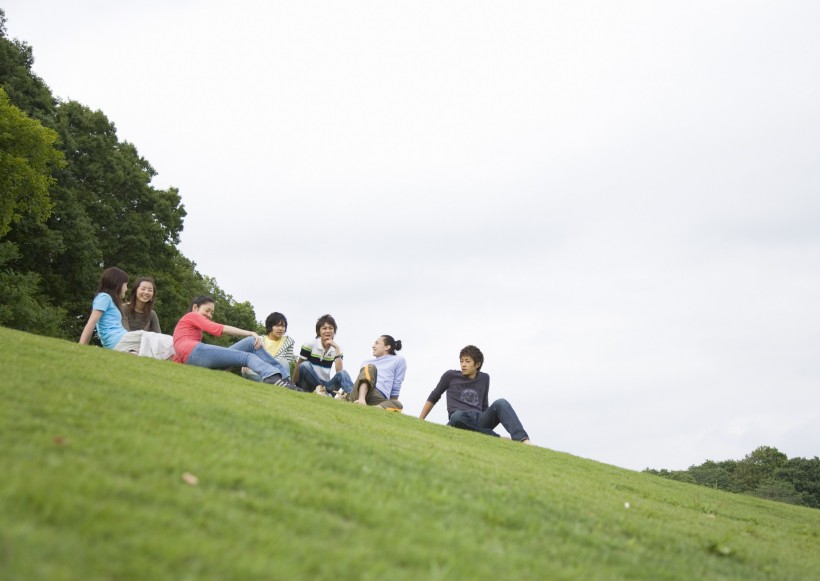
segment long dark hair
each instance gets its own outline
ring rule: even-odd
[[[215,299],[208,295],[200,295],[192,300],[187,311],[192,312],[194,306],[200,307],[205,304],[210,303],[215,303]]]
[[[146,317],[150,318],[156,296],[156,285],[154,279],[150,277],[140,277],[134,282],[129,295],[129,302],[127,305],[126,309],[129,314],[134,314],[137,300],[136,293],[139,287],[143,282],[147,282],[152,285],[154,292],[151,300],[146,303],[144,313]]]
[[[102,293],[108,293],[114,301],[117,307],[121,309],[122,305],[121,293],[123,284],[127,283],[129,278],[127,273],[116,267],[111,267],[103,271],[99,283],[97,294]]]
[[[389,354],[395,355],[397,351],[402,349],[402,340],[395,340],[392,336],[388,335],[382,335],[381,337],[386,347],[390,348]]]

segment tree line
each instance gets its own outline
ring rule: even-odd
[[[101,271],[107,266],[117,266],[133,276],[154,276],[158,298],[154,308],[166,330],[184,314],[192,297],[210,293],[217,301],[216,321],[247,329],[260,328],[251,303],[238,301],[218,287],[217,281],[198,272],[196,264],[177,250],[186,212],[177,188],[161,190],[150,185],[156,172],[133,144],[118,139],[115,125],[99,110],[94,111],[76,101],[56,99],[45,82],[32,72],[34,60],[32,47],[20,40],[7,38],[5,12],[0,8],[0,325],[48,336],[77,340],[87,317]]]
[[[760,446],[741,460],[729,460],[718,462],[708,460],[702,464],[678,471],[645,469],[644,472],[679,481],[692,483],[732,492],[740,493],[783,502],[815,508],[820,508],[820,458],[807,459],[798,457],[790,458],[773,447]]]

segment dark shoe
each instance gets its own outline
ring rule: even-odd
[[[280,374],[275,374],[268,377],[263,380],[263,383],[280,386],[295,391],[300,392],[305,391],[295,385],[288,380],[283,378]]]

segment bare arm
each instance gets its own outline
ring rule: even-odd
[[[88,320],[82,332],[79,340],[79,344],[86,345],[88,344],[93,333],[96,324],[100,319],[104,311],[96,310],[92,310]]]
[[[229,325],[223,325],[223,334],[227,334],[232,336],[245,337],[251,336],[255,338],[255,347],[258,349],[263,343],[263,338],[259,336],[256,332],[252,331],[243,330]]]
[[[420,415],[420,419],[424,420],[433,408],[435,404],[435,403],[428,400],[429,401],[426,401],[423,407],[422,411]]]
[[[299,372],[300,364],[305,360],[301,356],[296,359],[296,363],[294,367],[291,380],[293,384],[298,384],[299,376]]]
[[[331,340],[327,345],[334,348],[336,356],[334,363],[336,373],[343,371],[343,361],[342,357],[343,353],[341,347],[335,341]]]

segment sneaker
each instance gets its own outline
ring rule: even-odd
[[[320,396],[331,397],[332,397],[331,394],[327,392],[326,388],[322,385],[318,385],[315,390],[314,393]]]
[[[303,392],[303,390],[288,380],[283,378],[280,374],[275,374],[263,380],[264,383],[279,386],[295,391],[299,392]]]

